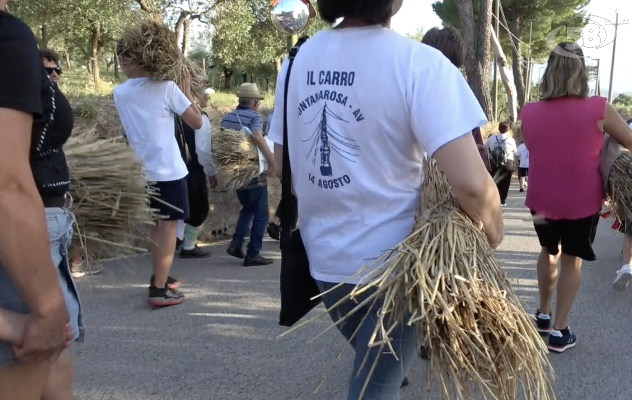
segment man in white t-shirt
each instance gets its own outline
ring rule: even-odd
[[[137,158],[143,162],[145,178],[157,188],[159,200],[152,199],[151,207],[157,209],[162,218],[158,220],[151,233],[150,249],[152,256],[154,274],[150,280],[148,303],[152,306],[161,307],[179,304],[184,301],[184,295],[175,289],[182,283],[168,276],[175,252],[178,220],[188,221],[189,217],[189,209],[186,178],[188,173],[186,164],[182,157],[175,134],[175,115],[180,116],[192,129],[200,129],[202,125],[202,115],[193,98],[190,86],[190,74],[185,69],[180,87],[173,81],[151,81],[142,69],[133,63],[125,49],[124,43],[120,41],[117,52],[122,70],[129,79],[114,89],[114,102],[130,146]]]
[[[529,169],[529,151],[527,148],[525,143],[522,143],[518,148],[516,154],[517,159],[518,157],[519,163],[518,173],[520,188],[520,192],[524,192],[524,190],[527,186],[528,175]]]
[[[490,157],[491,173],[497,185],[501,201],[502,207],[506,206],[506,201],[513,173],[515,169],[515,155],[517,148],[515,140],[508,135],[509,129],[509,124],[502,121],[499,125],[499,134],[489,137],[485,144],[487,150]]]

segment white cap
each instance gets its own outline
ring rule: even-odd
[[[215,93],[215,90],[212,88],[208,88],[204,90],[204,93],[210,95]]]

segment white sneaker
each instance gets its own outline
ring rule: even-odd
[[[81,278],[86,276],[93,275],[100,273],[102,271],[98,265],[93,265],[89,267],[86,264],[84,260],[79,264],[71,267],[71,273],[74,278]]]
[[[613,283],[613,288],[617,291],[625,291],[629,283],[632,278],[632,269],[630,265],[626,264],[617,272],[617,276]]]

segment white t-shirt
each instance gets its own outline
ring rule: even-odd
[[[172,81],[153,81],[146,78],[136,78],[128,80],[114,89],[114,102],[131,148],[137,158],[144,163],[145,178],[149,181],[161,182],[178,180],[184,178],[188,173],[186,165],[182,157],[175,135],[175,127],[174,114],[181,115],[190,107],[191,103],[177,85]]]
[[[529,151],[524,143],[522,143],[518,148],[516,154],[519,160],[520,165],[518,166],[521,168],[529,168]]]
[[[517,149],[516,143],[514,139],[510,137],[506,134],[499,134],[492,136],[485,141],[485,146],[488,150],[490,152],[499,145],[505,150],[507,156],[507,160],[514,160],[514,154],[516,153]]]
[[[458,69],[437,50],[384,28],[374,27],[337,29],[321,31],[302,45],[292,67],[288,100],[289,150],[292,168],[292,179],[298,199],[301,233],[310,263],[311,275],[318,280],[337,283],[344,281],[358,283],[362,279],[351,279],[362,267],[403,241],[412,231],[420,200],[420,189],[423,181],[422,162],[425,153],[430,155],[449,142],[487,123],[481,107]],[[284,88],[288,65],[287,59],[278,77],[275,112],[270,127],[269,137],[274,143],[283,144]]]

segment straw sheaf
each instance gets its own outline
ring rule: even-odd
[[[250,135],[230,129],[220,130],[218,127],[213,130],[212,146],[215,160],[219,173],[221,186],[227,189],[235,189],[243,187],[251,180],[259,175],[259,155],[257,147]]]
[[[205,87],[206,78],[203,69],[183,55],[179,47],[176,34],[164,23],[153,19],[141,21],[137,24],[126,29],[123,35],[123,49],[128,53],[132,63],[138,66],[148,74],[149,78],[156,80],[170,80],[180,84],[184,68],[187,68],[191,76],[191,93],[200,99]]]
[[[624,150],[615,161],[612,166],[608,180],[609,186],[609,198],[606,204],[611,211],[622,221],[632,221],[632,187],[631,183],[632,171],[632,153]]]
[[[504,400],[515,400],[518,392],[522,391],[525,399],[544,400],[555,399],[546,346],[534,326],[532,319],[515,295],[508,280],[496,261],[484,233],[461,211],[445,177],[432,160],[426,160],[424,167],[426,178],[421,196],[422,210],[411,235],[393,250],[359,273],[366,284],[359,285],[347,296],[325,313],[298,326],[293,330],[310,323],[331,311],[344,301],[352,300],[358,303],[353,312],[376,305],[378,320],[370,346],[379,348],[379,354],[391,353],[398,356],[391,342],[391,333],[403,325],[413,325],[418,331],[419,345],[425,346],[441,386],[444,399],[472,399],[482,397]],[[348,315],[327,330],[344,322]],[[374,365],[365,365],[373,371]]]
[[[146,242],[148,229],[142,228],[154,223],[157,214],[149,207],[150,196],[155,194],[144,181],[141,164],[135,159],[130,149],[122,138],[100,139],[93,135],[87,134],[71,138],[64,148],[71,177],[70,193],[74,201],[74,213],[77,220],[75,242],[80,245],[88,261],[98,260],[104,254],[111,254],[113,249],[120,254],[145,251],[145,248],[138,247],[138,242]]]

